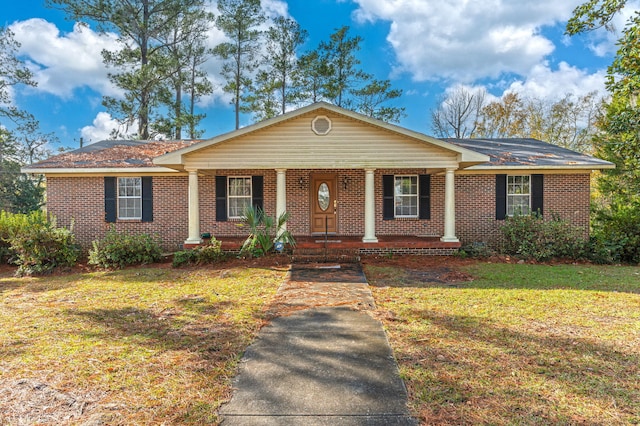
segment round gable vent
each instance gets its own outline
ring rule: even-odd
[[[331,121],[328,117],[324,116],[316,116],[312,122],[312,130],[318,135],[327,135],[331,130],[331,125],[332,125]]]

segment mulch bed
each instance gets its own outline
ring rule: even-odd
[[[402,279],[396,279],[392,280],[395,287],[419,287],[433,285],[444,285],[454,287],[460,283],[472,281],[473,277],[465,272],[461,271],[459,267],[470,265],[478,261],[469,259],[462,259],[457,257],[447,256],[400,256],[389,259],[387,258],[371,256],[363,258],[361,262],[364,265],[370,265],[380,267],[395,267],[404,269],[406,274]],[[384,286],[389,285],[389,280],[378,280],[377,286]]]

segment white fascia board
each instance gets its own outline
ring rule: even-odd
[[[89,174],[94,175],[121,174],[169,174],[173,175],[181,172],[174,169],[163,167],[146,167],[124,168],[30,168],[28,166],[21,168],[21,173],[32,174],[56,175],[61,174],[68,175],[81,174],[85,175]]]
[[[591,170],[615,169],[615,164],[607,164],[597,165],[593,164],[589,165],[584,164],[582,165],[562,165],[552,166],[530,165],[493,166],[479,165],[469,167],[464,170],[471,171],[493,171],[498,172],[502,170],[584,170],[582,171]]]

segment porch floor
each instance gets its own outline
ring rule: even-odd
[[[354,250],[369,249],[376,249],[382,251],[396,249],[445,249],[454,250],[460,248],[461,242],[442,242],[439,237],[399,236],[378,236],[378,243],[364,243],[361,236],[352,236],[328,235],[326,241],[326,247],[332,249],[350,249]],[[325,235],[319,235],[317,236],[295,236],[296,244],[296,249],[319,249],[325,247]],[[244,237],[232,237],[216,236],[217,239],[222,241],[222,249],[230,251],[240,249],[245,239]]]

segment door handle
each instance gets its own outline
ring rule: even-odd
[[[337,199],[334,199],[334,214],[338,213],[337,212]]]

